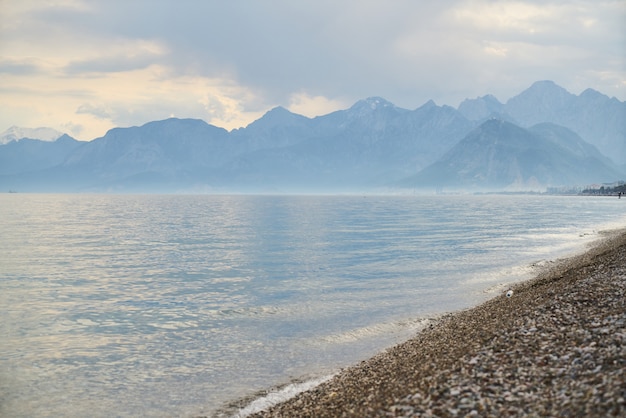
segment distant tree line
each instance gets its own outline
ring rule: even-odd
[[[587,188],[582,191],[581,194],[586,195],[626,195],[626,182],[620,182],[615,186],[602,186],[599,188]]]

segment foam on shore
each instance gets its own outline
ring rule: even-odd
[[[309,390],[331,379],[335,375],[322,376],[324,377],[309,380],[299,383],[290,384],[281,389],[271,391],[266,395],[255,400],[245,407],[239,410],[232,418],[242,418],[247,417],[253,414],[262,412],[301,393]]]

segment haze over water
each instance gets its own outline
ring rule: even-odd
[[[604,229],[623,227],[626,222],[626,200],[613,198],[530,196],[284,196],[35,195],[0,194],[0,336],[0,416],[184,416],[208,414],[231,400],[295,379],[320,376],[367,357],[414,334],[423,324],[423,319],[476,304],[505,290],[508,283],[532,277],[533,265],[581,251]]]

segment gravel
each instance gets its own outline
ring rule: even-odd
[[[533,280],[515,286],[510,297],[503,294],[475,308],[448,315],[413,338],[353,367],[345,369],[328,381],[254,417],[331,417],[528,416],[626,416],[626,232],[620,231],[582,255],[553,264]]]

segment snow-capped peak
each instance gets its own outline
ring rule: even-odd
[[[0,134],[0,144],[5,144],[14,141],[18,141],[24,138],[35,139],[52,142],[56,140],[64,134],[51,128],[42,127],[38,128],[24,128],[13,126]]]
[[[350,109],[351,112],[355,112],[361,114],[368,114],[373,111],[379,110],[385,108],[395,108],[395,105],[380,97],[369,97],[369,98],[361,100],[355,103]]]
[[[366,99],[361,101],[362,104],[369,106],[372,110],[385,107],[395,107],[392,103],[380,97],[369,97]]]

